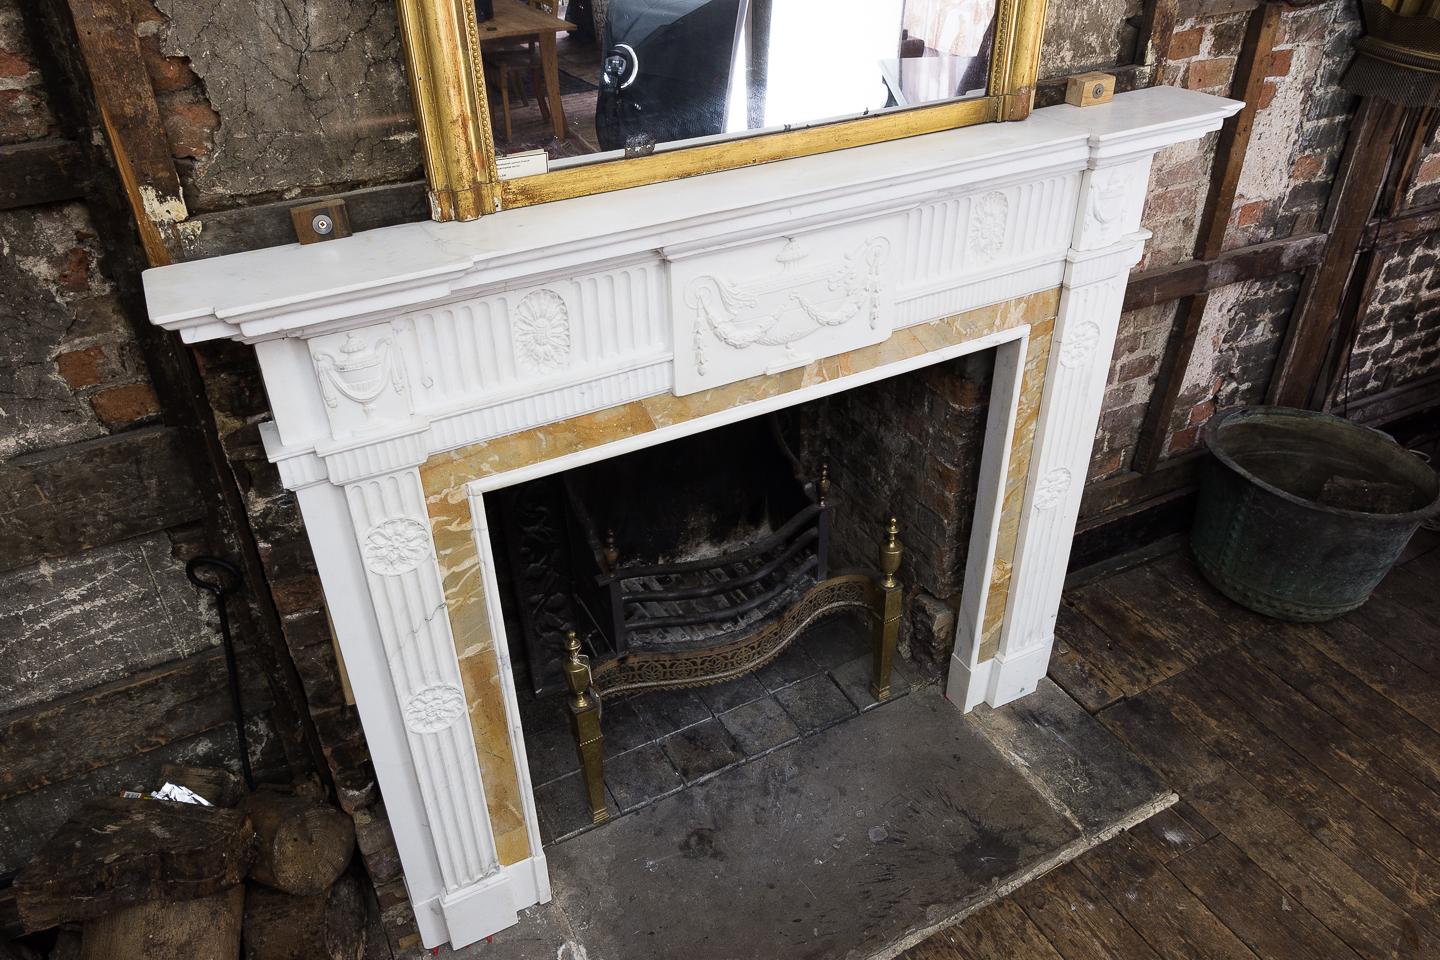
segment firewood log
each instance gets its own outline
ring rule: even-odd
[[[144,958],[148,960],[235,960],[239,957],[245,894],[244,885],[238,885],[213,896],[181,901],[154,901],[126,908],[87,921],[83,926],[81,960],[118,960],[122,958]]]
[[[328,891],[308,896],[297,896],[251,884],[246,900],[244,923],[244,960],[360,960],[365,952],[367,928],[365,910],[359,884],[352,874],[344,874]]]
[[[249,814],[259,839],[256,859],[251,872],[252,879],[281,891],[301,896],[321,893],[329,889],[350,862],[354,846],[354,824],[349,815],[336,808],[276,790],[261,790],[244,798],[239,808]]]
[[[238,811],[157,800],[106,798],[86,802],[18,872],[14,886],[21,921],[28,932],[46,929],[65,921],[85,920],[150,900],[184,900],[207,897],[241,884],[248,872],[255,853],[255,837],[248,818]]]

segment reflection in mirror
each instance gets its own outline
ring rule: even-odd
[[[517,164],[508,175],[523,175],[586,160],[608,159],[986,94],[997,0],[494,0],[477,0],[482,59],[498,155],[540,162]]]

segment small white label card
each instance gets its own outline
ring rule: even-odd
[[[548,172],[548,156],[542,148],[498,156],[496,162],[499,179],[506,180],[542,174]]]

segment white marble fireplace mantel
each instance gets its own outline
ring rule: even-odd
[[[1059,597],[1128,274],[1149,235],[1139,226],[1153,153],[1218,128],[1240,103],[1162,86],[1118,96],[1106,106],[1042,108],[1023,122],[985,125],[494,214],[470,223],[408,223],[309,246],[290,245],[150,270],[143,277],[152,321],[192,342],[225,337],[255,344],[275,420],[263,426],[267,452],[299,500],[425,943],[464,945],[514,923],[519,909],[550,898],[482,500],[486,492],[990,348],[996,351],[992,398],[947,692],[958,708],[1003,704],[1033,690],[1048,664]]]

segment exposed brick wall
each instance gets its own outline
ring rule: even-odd
[[[75,450],[91,450],[109,437],[159,423],[162,413],[140,346],[116,291],[89,206],[79,201],[0,211],[0,468],[18,468],[17,457],[29,467],[39,459],[68,464]],[[84,544],[58,520],[53,540],[61,549],[28,566],[0,562],[0,646],[7,664],[0,682],[0,712],[22,712],[61,701],[214,647],[219,638],[210,602],[185,579],[184,562],[205,548],[202,528],[191,523],[104,540],[102,515]],[[86,799],[125,788],[157,786],[153,778],[163,762],[238,766],[233,735],[228,728],[153,746],[154,752],[117,760],[108,756],[92,770],[41,785],[27,784],[0,802],[0,874],[12,872]],[[60,136],[20,13],[22,0],[0,0],[0,148]],[[285,764],[269,713],[253,708],[247,721],[253,767],[264,774]],[[194,490],[174,489],[179,502],[195,497]],[[247,669],[252,664],[242,636],[240,654]],[[118,498],[111,509],[121,515],[128,505]],[[108,476],[100,489],[124,486]],[[167,483],[189,480],[166,474]]]
[[[1349,2],[1333,2],[1282,11],[1275,50],[1266,68],[1259,113],[1251,137],[1226,238],[1227,247],[1236,247],[1317,229],[1343,147],[1355,99],[1338,85],[1349,57],[1350,43],[1360,27]]]
[[[1440,202],[1440,126],[1436,126],[1432,131],[1417,160],[1415,173],[1402,202],[1405,208],[1427,206]]]
[[[0,406],[0,460],[149,423],[157,419],[160,413],[134,335],[100,267],[101,252],[85,205],[67,203],[0,213],[0,311],[7,315],[0,327],[0,353],[9,361],[0,368],[0,393],[8,397]]]
[[[1350,362],[1337,383],[1336,405],[1343,410],[1345,403],[1398,387],[1425,376],[1440,373],[1440,239],[1431,238],[1394,247],[1382,266],[1374,296],[1359,329]]]
[[[846,392],[810,405],[821,435],[806,447],[830,462],[833,493],[838,505],[832,538],[832,560],[837,566],[875,569],[887,517],[896,515],[905,549],[900,576],[912,601],[922,595],[943,604],[960,594],[979,474],[980,453],[988,410],[994,351],[987,351]],[[902,629],[904,651],[932,665],[944,664],[954,637],[939,634],[920,623]]]
[[[0,145],[21,143],[45,138],[53,133],[55,122],[20,14],[19,0],[0,0]]]
[[[1178,305],[1173,302],[1127,312],[1120,317],[1117,340],[1089,471],[1089,480],[1093,481],[1114,475],[1130,468],[1146,407],[1158,373],[1160,358],[1176,321]]]
[[[1264,87],[1225,239],[1227,249],[1317,229],[1343,146],[1354,99],[1338,86],[1358,24],[1351,0],[1336,1],[1282,11],[1274,54],[1265,68]],[[1261,400],[1284,332],[1299,280],[1294,276],[1216,290],[1208,304],[1162,453],[1168,455],[1194,450],[1200,427],[1218,408]],[[1123,318],[1089,478],[1100,479],[1130,468],[1136,441],[1170,334],[1179,315],[1177,303],[1127,313]],[[1170,148],[1156,156],[1143,224],[1154,233],[1137,272],[1188,260],[1195,254],[1200,216],[1213,177],[1215,134],[1202,140]],[[1166,81],[1220,95],[1229,93],[1249,11],[1181,21],[1172,42]]]
[[[1170,455],[1188,452],[1198,446],[1200,429],[1213,413],[1234,406],[1263,402],[1299,287],[1298,275],[1284,275],[1273,278],[1230,285],[1214,291],[1206,304],[1190,363],[1184,375],[1163,454]]]
[[[174,0],[131,0],[139,36],[192,214],[279,199],[293,199],[356,187],[418,179],[423,176],[421,153],[404,72],[395,4],[390,0],[245,0],[222,4],[197,4]]]
[[[1047,3],[1039,73],[1042,79],[1062,76],[1094,69],[1102,69],[1133,62],[1137,33],[1136,24],[1143,10],[1142,0],[1092,0],[1084,3]]]
[[[341,806],[356,819],[357,843],[380,900],[382,926],[395,956],[407,955],[419,948],[419,938],[399,874],[398,858],[355,707],[348,704],[313,556],[294,495],[282,488],[277,469],[266,460],[257,425],[270,416],[253,348],[239,343],[217,340],[195,348],[222,445],[244,500],[290,655],[294,661]]]

